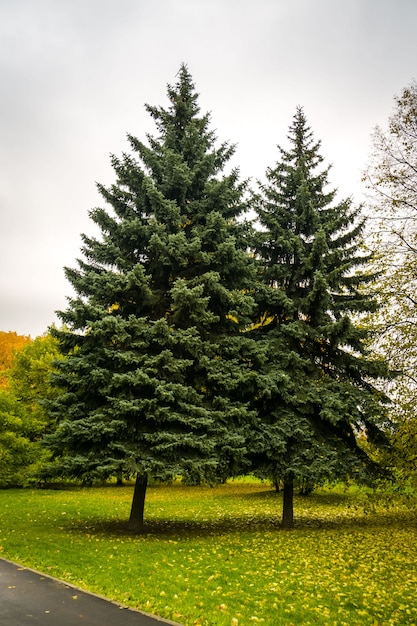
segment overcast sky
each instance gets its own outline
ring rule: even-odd
[[[62,268],[75,266],[81,245],[80,232],[94,233],[88,210],[104,204],[95,187],[96,181],[107,185],[115,182],[108,155],[128,150],[127,132],[145,141],[145,134],[156,130],[143,104],[166,105],[166,85],[175,83],[180,63],[186,62],[199,92],[202,112],[212,111],[212,126],[220,140],[238,144],[232,165],[240,167],[242,176],[262,179],[267,166],[273,166],[278,156],[277,143],[286,146],[286,135],[297,105],[302,105],[316,139],[320,139],[326,164],[332,164],[330,181],[343,197],[352,196],[356,204],[361,202],[365,191],[360,181],[371,147],[371,133],[376,124],[385,126],[393,107],[393,98],[417,76],[417,1],[409,0],[0,0],[0,268],[0,330],[35,336],[45,333],[51,323],[57,323],[55,310],[66,308],[66,297],[72,293]]]

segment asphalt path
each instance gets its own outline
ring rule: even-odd
[[[131,609],[99,596],[82,591],[78,588],[44,574],[4,559],[0,559],[0,626],[9,626],[85,626],[163,626],[168,624],[179,626],[178,624]]]

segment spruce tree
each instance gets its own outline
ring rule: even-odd
[[[258,289],[259,319],[251,334],[267,347],[268,357],[263,366],[262,384],[257,397],[258,423],[252,435],[252,457],[257,471],[284,485],[283,527],[293,527],[293,491],[295,485],[309,487],[325,479],[369,476],[373,465],[359,442],[360,435],[376,442],[383,439],[385,396],[377,390],[376,380],[387,375],[385,364],[370,358],[367,351],[368,333],[360,324],[360,314],[375,311],[376,304],[367,287],[372,279],[367,267],[368,259],[362,250],[364,221],[348,199],[335,204],[336,191],[327,190],[329,168],[321,168],[320,142],[315,141],[302,109],[298,107],[289,131],[290,149],[279,148],[279,159],[276,166],[267,170],[265,184],[261,185],[255,204],[260,227],[256,247],[261,285]]]
[[[48,442],[60,473],[89,481],[118,474],[137,475],[129,528],[142,529],[144,502],[148,477],[165,481],[180,475],[190,482],[222,480],[241,466],[250,413],[239,392],[250,374],[242,328],[247,325],[253,303],[248,293],[253,281],[253,268],[246,250],[247,225],[242,219],[246,184],[239,182],[238,170],[223,171],[235,149],[226,142],[217,147],[209,115],[200,115],[198,95],[187,67],[181,66],[176,84],[167,88],[169,108],[145,105],[157,128],[157,135],[147,135],[146,143],[128,134],[132,153],[111,158],[117,181],[111,187],[98,186],[107,207],[94,209],[90,216],[102,233],[96,238],[83,235],[83,256],[76,269],[65,269],[75,293],[66,310],[59,313],[64,328],[53,330],[67,359],[59,361],[55,381],[65,392],[49,407],[59,426]]]

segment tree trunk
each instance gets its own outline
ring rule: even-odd
[[[282,523],[281,527],[284,529],[290,529],[294,528],[293,498],[294,494],[294,486],[292,480],[288,480],[284,482],[283,499]]]
[[[132,532],[143,532],[143,527],[144,509],[146,492],[148,479],[147,475],[137,475],[135,485],[128,527]]]

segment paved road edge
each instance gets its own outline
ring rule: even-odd
[[[154,619],[164,624],[172,626],[183,626],[182,624],[168,620],[157,615],[151,614],[124,604],[102,595],[90,591],[75,585],[62,579],[60,579],[25,565],[0,556],[0,561],[4,561],[19,568],[29,571],[35,574],[49,579],[57,583],[62,584],[75,590],[81,593],[95,597],[110,603],[120,608],[141,614]]]

